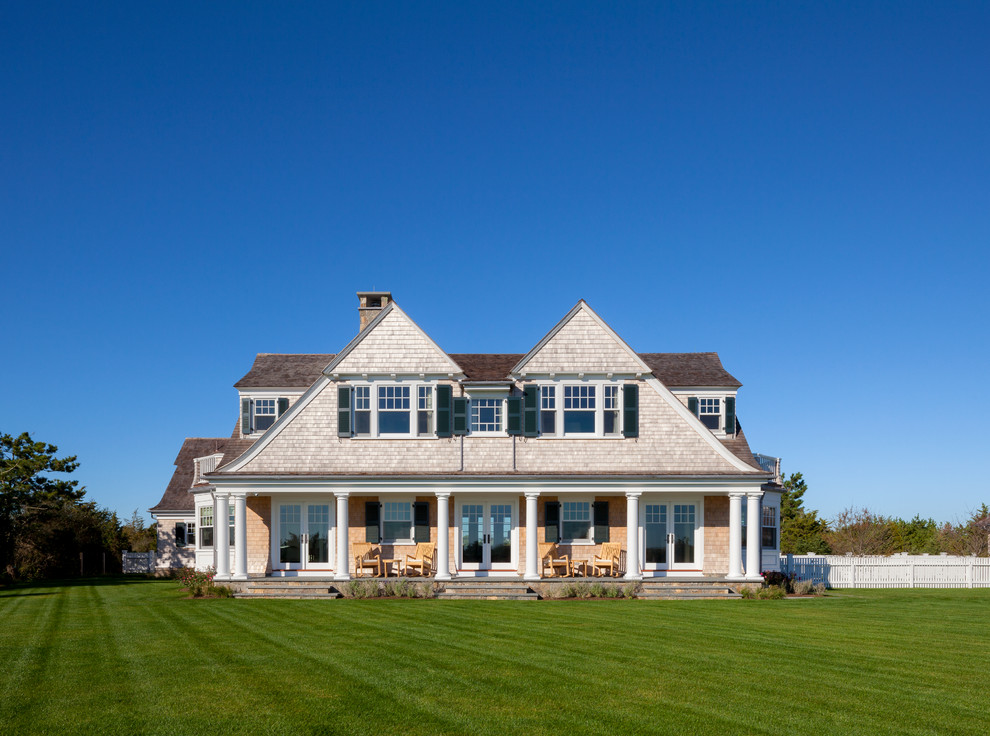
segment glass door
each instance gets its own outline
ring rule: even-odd
[[[643,563],[644,569],[660,570],[667,569],[668,558],[669,534],[667,528],[667,504],[646,504],[644,511],[644,528]]]
[[[642,508],[643,528],[642,537],[643,563],[644,570],[699,570],[701,565],[698,543],[698,526],[700,515],[697,505],[693,503],[658,503],[646,502]]]
[[[696,562],[696,542],[697,516],[695,504],[674,504],[671,523],[672,549],[672,558],[670,569],[685,569],[700,568],[700,562]]]
[[[475,570],[513,569],[513,544],[512,540],[513,518],[513,508],[511,503],[473,502],[460,504],[460,562],[462,569]]]
[[[278,525],[273,535],[277,541],[277,545],[273,552],[273,568],[287,571],[311,569],[330,570],[330,555],[331,505],[315,503],[281,503],[278,507]]]

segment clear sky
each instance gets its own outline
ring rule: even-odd
[[[644,352],[715,351],[741,383],[738,414],[755,451],[782,457],[785,472],[803,471],[810,484],[806,504],[830,517],[852,504],[890,515],[961,519],[990,496],[985,470],[990,414],[983,405],[988,366],[990,188],[990,3],[153,3],[7,3],[0,4],[0,253],[2,329],[0,432],[28,432],[77,456],[88,497],[125,515],[158,502],[185,436],[228,436],[238,416],[234,383],[250,368],[255,352],[338,352],[357,332],[356,290],[385,289],[448,352],[525,352],[582,297],[635,349]]]

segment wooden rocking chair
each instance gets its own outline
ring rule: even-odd
[[[374,575],[377,576],[381,574],[380,549],[371,543],[355,543],[353,546],[355,565],[355,575],[359,577],[363,575],[363,569],[370,568],[374,570]]]
[[[428,576],[432,575],[435,569],[435,543],[418,543],[413,555],[406,555],[404,564],[405,574],[407,575],[419,574],[424,576]]]
[[[615,576],[619,573],[620,566],[621,544],[617,543],[602,543],[600,553],[595,555],[592,560],[592,570],[594,575],[602,575],[607,568],[609,576]]]
[[[560,569],[563,571],[562,575],[571,576],[571,563],[568,556],[559,554],[555,543],[542,543],[538,545],[541,562],[541,578],[545,569],[549,567],[549,577],[556,577],[560,575],[556,570]]]

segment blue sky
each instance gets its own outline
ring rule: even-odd
[[[987,374],[990,129],[990,6],[986,3],[451,3],[35,3],[0,6],[0,270],[3,274],[2,433],[28,432],[80,458],[79,477],[92,499],[125,515],[158,502],[184,436],[228,436],[238,415],[233,383],[248,370],[256,352],[338,352],[357,332],[356,290],[384,289],[449,352],[525,352],[582,297],[639,352],[716,351],[742,383],[737,410],[754,450],[783,457],[785,472],[803,471],[810,484],[806,504],[830,517],[852,504],[890,515],[960,519],[989,497],[981,390]]]

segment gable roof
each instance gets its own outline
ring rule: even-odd
[[[233,385],[237,388],[307,388],[313,383],[330,361],[334,359],[335,354],[282,354],[258,353],[249,372]]]
[[[174,462],[176,468],[161,500],[148,511],[154,513],[165,511],[194,511],[194,500],[189,491],[192,486],[195,459],[219,452],[226,452],[233,445],[241,445],[244,441],[227,438],[186,438]]]

